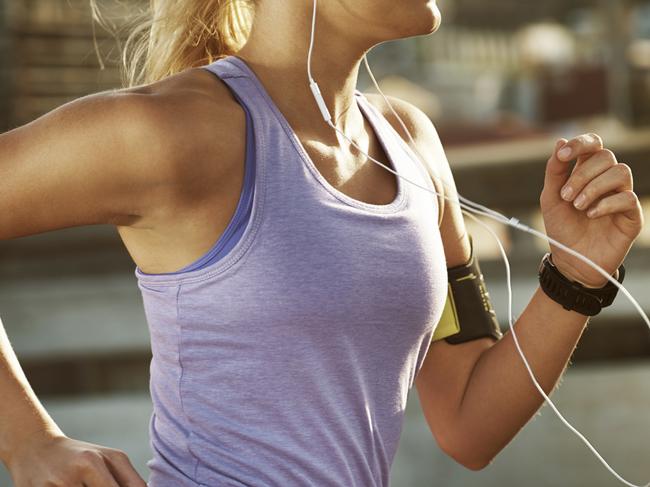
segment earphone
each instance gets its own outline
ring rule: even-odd
[[[574,427],[566,420],[539,384],[519,344],[516,334],[512,314],[512,291],[509,262],[503,246],[495,232],[486,224],[469,212],[472,211],[538,237],[552,243],[578,258],[592,267],[616,286],[632,302],[650,329],[650,320],[633,296],[617,281],[603,269],[588,258],[550,237],[522,223],[517,218],[508,218],[500,213],[463,197],[459,194],[459,199],[463,203],[454,201],[399,174],[389,167],[376,160],[366,153],[352,140],[332,123],[331,115],[323,98],[317,83],[312,76],[311,69],[311,59],[314,43],[317,7],[317,0],[313,0],[313,10],[310,39],[307,63],[307,72],[310,88],[318,107],[325,122],[370,160],[404,180],[427,192],[437,195],[463,208],[462,212],[487,229],[497,242],[506,267],[506,279],[508,290],[508,316],[509,328],[519,354],[523,361],[534,385],[557,416],[570,431],[577,435],[596,457],[620,482],[631,487],[650,487],[650,482],[643,485],[634,484],[621,477],[605,460],[587,439]],[[405,151],[414,162],[418,159],[417,163],[422,164],[422,157],[417,148],[410,132],[385,95],[380,89],[364,53],[364,63],[375,87],[408,136],[412,148],[404,142]]]

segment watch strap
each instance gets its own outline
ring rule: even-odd
[[[605,286],[596,289],[588,288],[577,282],[570,280],[559,271],[552,262],[550,253],[546,253],[542,259],[539,268],[538,275],[541,288],[549,297],[560,304],[567,310],[573,310],[588,316],[593,316],[599,313],[602,308],[612,304],[617,293],[618,289],[615,285],[608,281]],[[622,282],[625,274],[625,269],[622,264],[619,268],[618,283]]]

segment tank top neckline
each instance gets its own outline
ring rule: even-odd
[[[332,195],[347,205],[372,213],[385,214],[394,213],[404,208],[407,202],[407,192],[401,177],[396,176],[397,191],[393,200],[386,204],[374,204],[355,199],[334,187],[319,171],[295,132],[254,71],[244,60],[236,55],[229,55],[214,62],[230,62],[242,70],[253,83],[285,131],[299,155],[302,161],[319,184]],[[379,112],[374,112],[374,107],[366,100],[364,95],[356,88],[354,94],[363,116],[370,124],[394,171],[399,172],[397,144],[391,144],[392,134],[382,126]]]

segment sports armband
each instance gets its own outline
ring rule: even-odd
[[[447,299],[441,317],[432,337],[433,342],[444,338],[449,344],[457,344],[484,337],[491,337],[498,341],[503,336],[494,310],[491,303],[479,265],[478,259],[474,254],[474,250],[472,236],[468,234],[470,242],[470,257],[468,263],[448,268],[448,284]]]

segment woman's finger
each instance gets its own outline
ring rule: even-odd
[[[111,450],[104,450],[103,453],[107,460],[107,466],[115,478],[119,483],[121,487],[147,487],[145,482],[140,476],[125,453],[119,450],[109,449]]]
[[[570,176],[561,191],[561,197],[566,201],[572,201],[585,187],[591,181],[617,164],[616,157],[610,149],[602,149],[583,161],[576,164]]]
[[[589,182],[575,198],[572,202],[577,209],[583,209],[587,208],[595,201],[602,196],[610,192],[619,192],[633,189],[632,173],[630,168],[625,164],[616,164]]]
[[[82,458],[79,467],[82,473],[84,485],[88,487],[121,487],[117,482],[107,467],[102,456],[96,451],[85,453]]]
[[[632,191],[623,191],[604,198],[600,201],[591,209],[587,212],[587,216],[591,218],[595,218],[611,214],[621,213],[628,214],[632,218],[636,217],[640,207],[640,204],[636,194]]]
[[[583,134],[570,140],[562,147],[560,149],[558,153],[558,158],[563,161],[569,161],[577,158],[583,155],[599,151],[599,150],[603,149],[603,142],[600,136],[591,132],[590,134]]]

